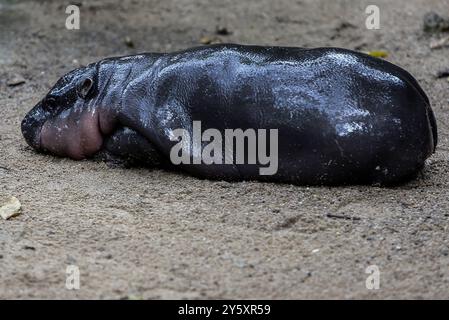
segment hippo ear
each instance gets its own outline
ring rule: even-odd
[[[93,85],[93,80],[89,78],[85,78],[80,84],[77,91],[80,98],[85,99],[88,94],[90,91]]]

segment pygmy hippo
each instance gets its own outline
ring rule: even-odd
[[[363,184],[388,184],[400,182],[414,176],[423,166],[426,159],[434,152],[437,142],[436,122],[428,98],[415,79],[405,70],[388,62],[365,54],[338,48],[317,48],[271,47],[222,44],[194,48],[172,53],[150,53],[106,59],[72,71],[61,78],[44,98],[27,114],[22,123],[22,132],[28,144],[39,151],[78,160],[92,157],[101,153],[138,161],[147,165],[178,169],[202,178],[231,180],[263,180],[308,185]]]

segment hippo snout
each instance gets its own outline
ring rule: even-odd
[[[46,120],[46,116],[44,111],[42,108],[42,104],[40,101],[25,117],[22,121],[21,126],[22,133],[28,145],[32,147],[37,150],[40,150],[41,145],[40,144],[40,135],[42,127]]]

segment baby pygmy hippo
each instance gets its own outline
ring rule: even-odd
[[[139,159],[148,165],[176,168],[202,178],[232,180],[262,180],[308,185],[363,184],[387,184],[400,182],[415,175],[423,166],[426,159],[434,152],[437,142],[436,122],[427,97],[417,82],[407,71],[386,61],[353,51],[336,48],[317,48],[271,47],[222,44],[194,48],[172,53],[151,53],[106,59],[72,71],[62,77],[44,98],[26,116],[22,123],[23,134],[28,144],[37,150],[78,160],[92,157],[102,151],[118,157]]]

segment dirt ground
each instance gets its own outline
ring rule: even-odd
[[[23,203],[22,214],[8,221],[0,220],[0,298],[98,298],[102,299],[169,298],[286,298],[290,299],[305,298],[449,298],[449,150],[448,135],[449,81],[434,78],[438,71],[449,68],[449,47],[431,51],[429,44],[435,36],[426,35],[422,30],[423,15],[431,10],[449,15],[449,0],[345,1],[318,0],[205,1],[81,1],[81,30],[66,30],[65,1],[0,1],[0,197],[15,196]],[[20,133],[20,120],[61,75],[78,66],[106,57],[149,51],[171,51],[197,45],[204,36],[226,42],[313,47],[338,46],[362,51],[387,50],[388,59],[410,71],[418,80],[430,98],[439,126],[439,147],[418,179],[394,188],[366,186],[342,187],[309,187],[253,182],[232,183],[200,180],[184,175],[159,170],[110,168],[104,163],[89,161],[78,162],[37,154],[27,146]],[[380,30],[367,30],[365,8],[370,4],[379,5],[381,15]],[[374,264],[380,269],[380,290],[367,290],[365,268]],[[80,269],[80,290],[66,290],[66,268],[74,264]],[[232,34],[215,35],[217,25],[226,27]],[[7,85],[17,76],[24,77],[25,83],[14,86]]]

